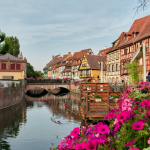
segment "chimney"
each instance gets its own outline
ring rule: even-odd
[[[54,59],[54,55],[52,55],[52,59]]]
[[[108,47],[106,46],[103,48],[106,49]]]
[[[71,52],[68,52],[69,57],[71,54]]]

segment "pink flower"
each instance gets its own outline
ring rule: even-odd
[[[143,122],[143,123],[147,121],[144,119],[140,119],[137,121],[142,122]]]
[[[150,101],[149,100],[145,100],[140,103],[140,104],[143,108],[148,107],[150,107]]]
[[[122,112],[118,114],[117,119],[118,121],[122,121],[127,119],[127,114],[124,112]]]
[[[114,112],[110,112],[107,116],[109,118],[116,118],[116,114]]]
[[[132,149],[127,149],[130,150],[141,150],[137,148],[130,148]]]
[[[80,133],[80,129],[81,128],[78,127],[74,128],[73,132],[72,130],[70,134],[72,136],[75,136],[79,134]]]
[[[126,145],[125,143],[124,146],[128,146],[133,148],[133,144],[135,141],[134,139],[133,141],[129,141]]]
[[[91,140],[87,142],[86,146],[86,150],[96,150],[96,142]]]
[[[98,128],[98,132],[101,134],[109,133],[109,127],[106,125],[102,125]]]
[[[85,149],[86,145],[85,141],[81,142],[83,143],[77,143],[75,147],[75,150],[79,150],[82,149],[80,150]]]
[[[147,142],[150,146],[150,137],[149,140]]]
[[[114,127],[114,131],[118,131],[119,127],[120,129],[120,124],[118,123],[114,125],[115,129]]]
[[[135,122],[132,124],[132,128],[135,130],[142,130],[143,128],[143,122]]]
[[[146,117],[150,116],[150,110],[147,111],[149,112],[145,113],[147,114],[143,116]]]

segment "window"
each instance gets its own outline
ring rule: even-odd
[[[11,64],[11,70],[15,70],[15,64]]]
[[[114,65],[112,65],[112,73],[114,70]]]
[[[112,54],[112,62],[114,59],[114,54]]]
[[[4,63],[2,63],[2,69],[6,69],[6,64]]]
[[[17,64],[16,66],[16,70],[20,70],[20,64]]]
[[[116,64],[116,71],[118,71],[118,64]]]
[[[124,55],[127,55],[127,49],[124,49]]]
[[[118,52],[116,52],[116,59],[118,59]]]
[[[111,72],[111,64],[109,67],[109,71]]]

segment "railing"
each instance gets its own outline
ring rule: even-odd
[[[57,80],[59,79],[54,79],[48,80],[50,79],[38,80],[29,79],[25,81],[27,82],[25,83],[68,83],[69,85],[70,81],[71,80],[65,80],[61,79]]]
[[[80,89],[81,95],[81,100],[83,101],[86,108],[84,114],[85,112],[85,116],[89,118],[99,118],[104,119],[105,115],[106,117],[110,110],[110,109],[115,108],[117,108],[116,102],[114,100],[110,99],[110,95],[121,95],[121,93],[119,92],[112,92],[110,91],[110,87],[108,83],[81,83]],[[95,102],[94,94],[99,95],[103,98],[101,98],[101,102]],[[85,86],[89,86],[91,88],[87,90],[85,87]]]

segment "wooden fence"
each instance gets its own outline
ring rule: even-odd
[[[105,116],[109,113],[110,109],[117,108],[117,104],[114,100],[110,99],[110,95],[121,95],[121,93],[119,92],[110,92],[109,85],[108,83],[81,83],[80,89],[81,93],[81,100],[84,102],[81,104],[85,105],[85,108],[84,113],[86,117],[91,118],[99,118],[104,119]],[[102,97],[102,101],[100,102],[95,102],[94,94],[100,95]],[[90,89],[87,90],[87,85]]]

